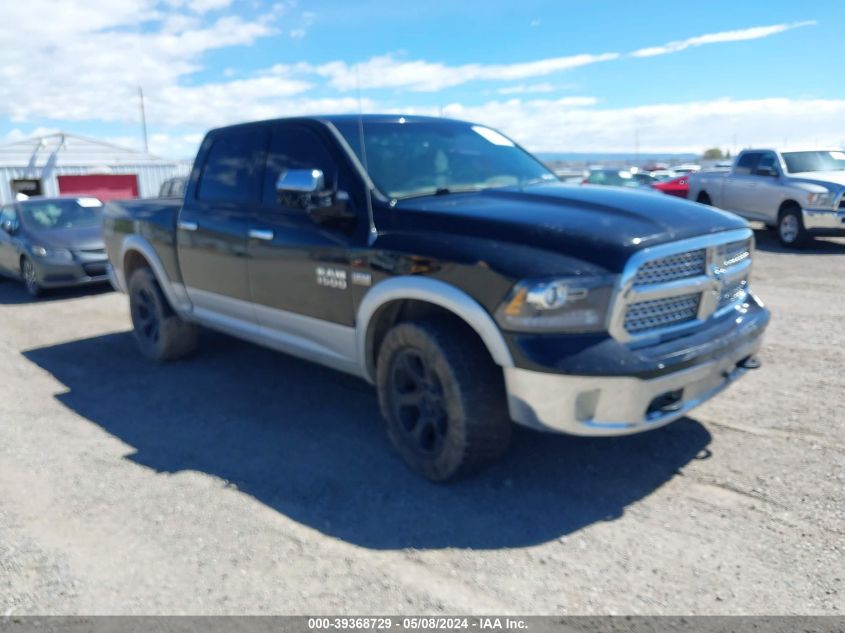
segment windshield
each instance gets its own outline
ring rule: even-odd
[[[804,151],[800,152],[788,152],[782,154],[788,172],[793,173],[810,172],[833,171],[845,170],[845,152],[841,151]]]
[[[99,200],[92,198],[76,199],[48,200],[43,201],[31,200],[25,202],[20,205],[22,218],[25,225],[33,229],[58,229],[99,225],[101,220],[102,210],[102,204]]]
[[[519,186],[542,181],[558,181],[557,177],[539,161],[499,133],[490,128],[449,121],[406,121],[400,120],[389,122],[363,121],[366,161],[361,153],[359,124],[354,120],[341,123],[337,127],[368,170],[370,176],[379,190],[389,197],[397,199],[428,195],[480,190],[495,187]]]

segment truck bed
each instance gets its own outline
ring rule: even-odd
[[[176,223],[183,200],[175,198],[151,198],[131,200],[112,200],[105,205],[103,215],[104,221],[103,226],[106,249],[111,261],[115,261],[120,257],[125,236],[133,235],[146,241],[152,246],[165,268],[171,281],[181,281],[176,252]]]

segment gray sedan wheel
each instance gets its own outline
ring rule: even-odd
[[[27,258],[23,258],[21,265],[21,276],[28,294],[33,297],[39,297],[44,292],[38,281],[35,266],[31,260]]]

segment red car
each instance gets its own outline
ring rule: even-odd
[[[650,185],[655,189],[669,195],[672,195],[686,199],[689,191],[689,174],[685,174],[660,182]]]

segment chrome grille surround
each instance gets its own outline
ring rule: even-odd
[[[735,303],[741,299],[744,299],[747,293],[748,282],[747,278],[743,278],[733,283],[724,286],[720,295],[717,310],[719,310]]]
[[[618,283],[609,315],[608,330],[614,338],[622,342],[644,342],[693,328],[744,303],[748,294],[748,278],[752,263],[753,235],[750,229],[738,229],[660,245],[637,252],[627,262]]]

